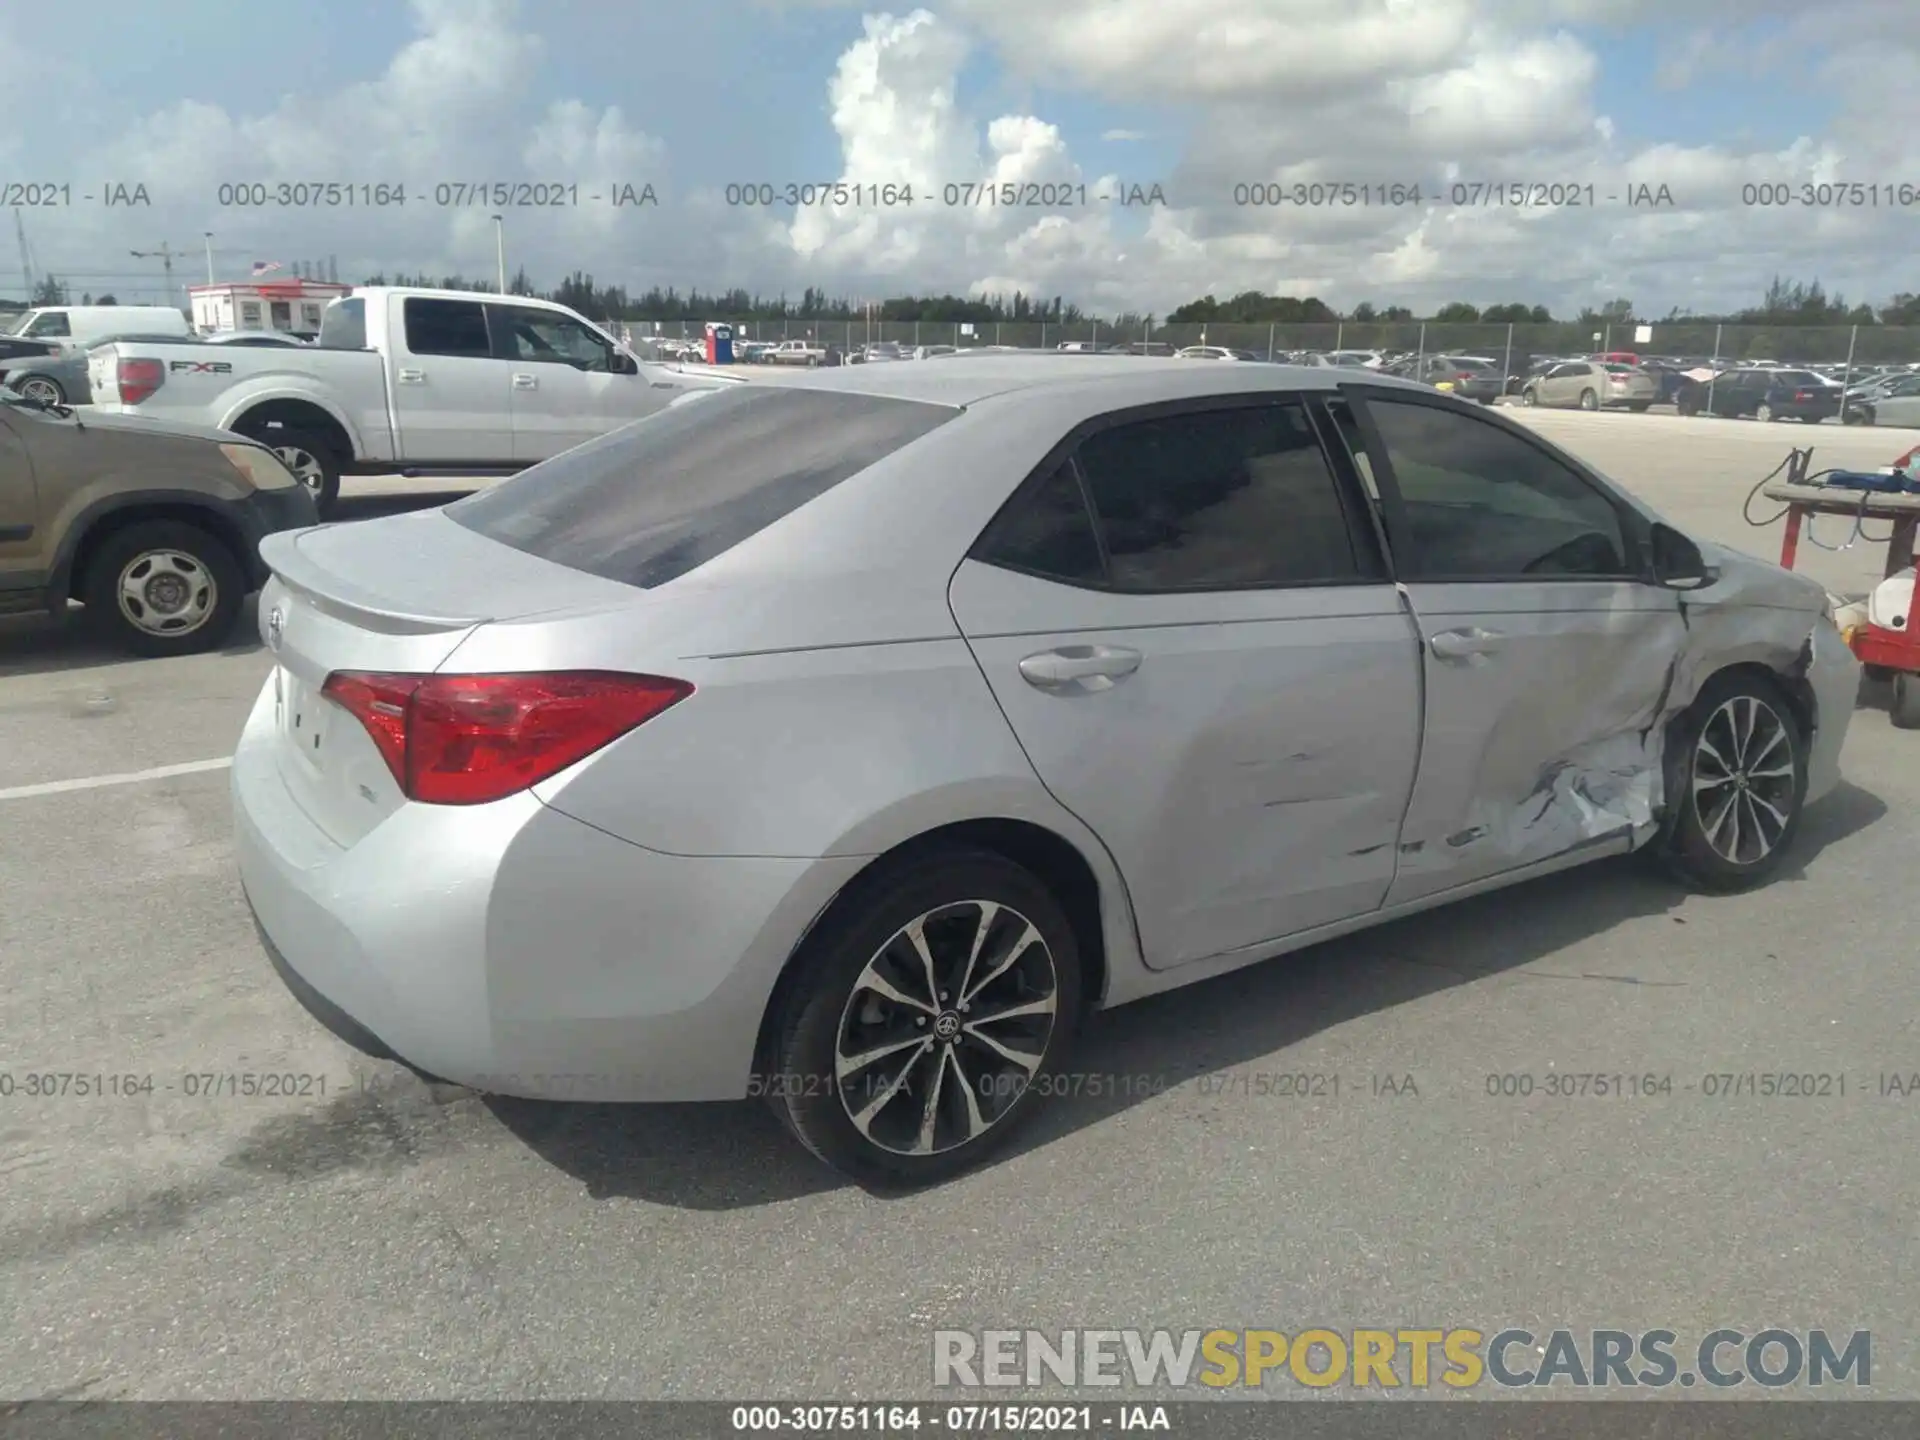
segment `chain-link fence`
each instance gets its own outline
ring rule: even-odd
[[[1579,322],[1513,325],[1416,323],[1142,325],[1123,329],[1100,323],[999,323],[897,322],[790,319],[731,321],[736,339],[771,343],[803,338],[849,351],[871,343],[890,342],[906,347],[949,345],[962,349],[1001,346],[1035,349],[1120,346],[1144,342],[1173,349],[1202,344],[1238,349],[1268,360],[1303,351],[1365,350],[1479,356],[1499,363],[1510,374],[1536,358],[1618,351],[1702,361],[1773,361],[1808,364],[1920,363],[1920,327],[1860,326],[1815,327],[1678,323],[1653,325],[1650,340],[1637,342],[1634,324],[1594,326]],[[698,341],[704,332],[702,322],[634,320],[615,322],[635,339]]]

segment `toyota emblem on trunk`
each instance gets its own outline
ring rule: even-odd
[[[268,614],[266,628],[269,647],[277,653],[281,647],[284,633],[285,613],[281,606],[275,606]]]

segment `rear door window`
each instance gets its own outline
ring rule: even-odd
[[[956,408],[865,395],[743,387],[700,393],[698,404],[679,404],[534,466],[502,484],[446,507],[446,515],[479,534],[540,558],[639,588],[653,588],[694,570],[961,413]]]
[[[408,351],[416,355],[435,355],[487,359],[493,356],[484,306],[476,302],[408,297],[403,303],[403,320]]]

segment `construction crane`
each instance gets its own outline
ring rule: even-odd
[[[16,234],[24,285],[23,302],[30,306],[34,299],[34,282],[30,252],[26,235],[22,213],[19,207],[15,207]]]
[[[160,258],[163,262],[166,286],[166,296],[168,303],[172,303],[174,298],[173,283],[173,261],[177,258],[183,258],[182,253],[167,243],[163,243],[157,250],[148,252],[136,251],[128,252],[135,258]]]

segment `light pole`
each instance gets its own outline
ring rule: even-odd
[[[496,214],[491,217],[495,225],[497,269],[497,293],[504,295],[507,291],[506,267],[504,252],[504,240],[503,215]]]
[[[173,263],[178,254],[169,243],[164,242],[157,250],[149,252],[134,251],[128,252],[135,258],[159,258],[163,260],[165,279],[165,291],[170,303],[172,299]]]
[[[215,275],[212,243],[212,232],[203,232],[207,277],[207,282],[211,287],[215,282]]]

